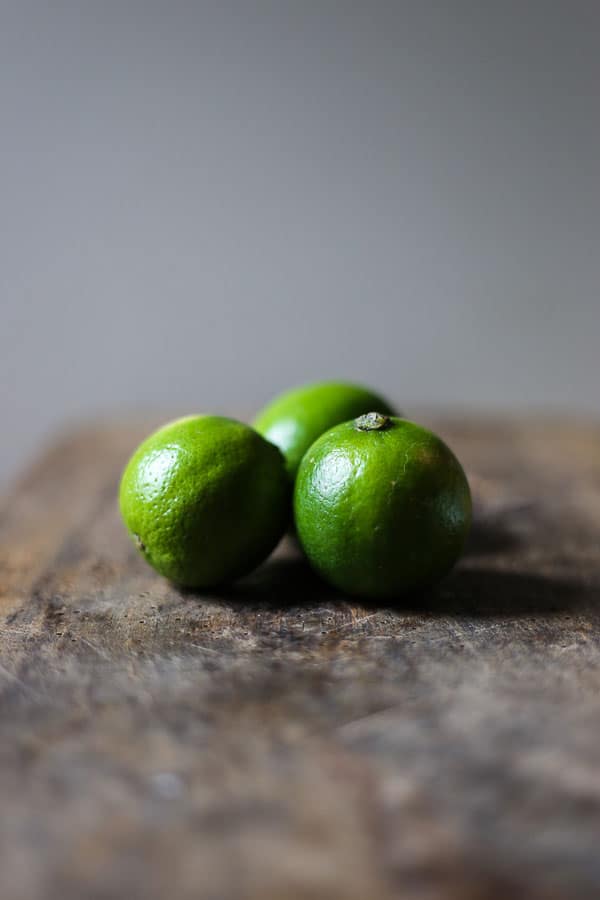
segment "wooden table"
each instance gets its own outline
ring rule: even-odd
[[[78,431],[52,448],[5,499],[0,512],[0,798],[0,897],[4,900],[155,900],[320,900],[565,898],[600,898],[600,427],[556,418],[540,421],[438,421],[434,423],[465,463],[476,495],[477,519],[468,553],[455,573],[433,593],[395,608],[361,605],[332,592],[312,576],[292,545],[286,545],[255,575],[222,594],[181,593],[151,572],[129,544],[119,520],[115,494],[123,462],[147,428],[105,425]]]

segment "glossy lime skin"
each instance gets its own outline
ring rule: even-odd
[[[471,523],[471,498],[468,482],[459,461],[441,439],[430,431],[407,420],[391,417],[384,429],[360,431],[353,420],[333,428],[318,439],[304,456],[297,475],[294,494],[294,514],[298,538],[312,566],[325,580],[346,593],[367,598],[395,598],[404,593],[432,585],[448,572],[461,554]]]
[[[231,419],[215,416],[190,416],[168,424],[153,434],[140,445],[125,468],[120,485],[120,508],[126,526],[137,548],[156,571],[180,585],[195,588],[214,587],[246,574],[265,559],[280,539],[288,521],[290,489],[283,458],[279,450],[246,425]]]
[[[369,389],[358,385],[342,382],[329,381],[305,385],[288,391],[278,396],[260,412],[254,420],[253,425],[257,431],[281,450],[286,460],[287,469],[292,479],[295,477],[303,455],[318,437],[333,426],[373,410],[391,414],[395,412],[386,400]]]

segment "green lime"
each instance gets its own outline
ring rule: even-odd
[[[248,426],[232,419],[215,416],[191,416],[171,422],[147,438],[132,456],[123,473],[120,489],[120,507],[125,524],[134,542],[147,561],[161,574],[184,587],[214,587],[246,574],[265,559],[283,534],[289,515],[289,481],[280,451]]]
[[[294,496],[295,523],[299,540],[311,564],[327,581],[347,593],[374,598],[390,598],[434,583],[449,571],[460,555],[470,526],[471,500],[468,481],[456,457],[439,437],[416,423],[378,413],[371,413],[333,428],[321,436],[304,456],[297,475]]]
[[[303,455],[319,436],[334,426],[376,408],[387,414],[394,414],[394,410],[384,399],[367,388],[343,382],[321,382],[298,387],[279,395],[258,414],[253,423],[257,431],[281,450],[285,457],[289,475],[294,478]]]

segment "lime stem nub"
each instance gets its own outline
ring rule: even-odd
[[[391,424],[391,420],[389,416],[376,412],[370,412],[356,418],[354,423],[357,430],[364,431],[377,431],[387,429]]]

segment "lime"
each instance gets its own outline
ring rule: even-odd
[[[321,436],[303,457],[297,476],[294,494],[294,514],[298,538],[311,564],[327,581],[347,593],[374,598],[392,598],[404,592],[432,584],[449,571],[460,555],[470,526],[471,502],[469,486],[463,470],[453,453],[438,436],[413,422],[379,413],[371,413],[333,428]]]
[[[394,414],[393,410],[385,400],[367,388],[352,384],[332,381],[310,384],[290,390],[277,397],[258,414],[253,423],[259,433],[280,448],[285,457],[289,475],[294,478],[303,455],[318,437],[332,427],[374,409],[378,409],[387,414]]]
[[[247,573],[264,560],[279,540],[288,522],[289,508],[289,482],[281,452],[248,426],[232,419],[215,416],[189,416],[168,424],[154,433],[140,445],[125,468],[120,485],[120,507],[125,524],[134,542],[147,561],[161,574],[182,586],[209,587],[230,581]]]

